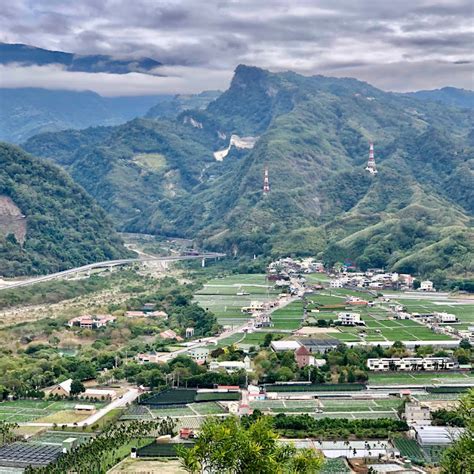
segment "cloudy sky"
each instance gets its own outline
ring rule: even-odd
[[[384,89],[401,91],[436,88],[448,85],[473,89],[474,29],[472,0],[178,0],[171,1],[152,0],[17,0],[3,3],[0,13],[0,41],[24,43],[40,47],[84,54],[103,53],[118,56],[149,56],[165,64],[166,78],[134,74],[124,76],[68,72],[49,67],[0,67],[0,84],[4,86],[39,86],[55,88],[90,89],[108,95],[171,92],[197,92],[204,89],[226,88],[236,65],[240,63],[255,65],[276,71],[290,69],[301,73],[357,77]]]

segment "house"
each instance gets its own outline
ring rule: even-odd
[[[446,357],[428,357],[424,358],[418,357],[407,357],[403,358],[369,358],[367,361],[367,366],[369,370],[380,371],[394,371],[398,370],[405,371],[432,370],[447,370],[457,368],[457,363],[452,358]]]
[[[439,322],[437,323],[445,324],[450,323],[454,323],[458,322],[456,315],[445,312],[435,312],[434,314],[434,318]]]
[[[194,328],[190,327],[187,327],[185,331],[185,336],[188,340],[188,338],[192,338],[194,335]]]
[[[314,362],[314,357],[312,356],[310,351],[304,346],[301,346],[297,349],[296,349],[294,353],[296,362],[299,368],[302,368],[308,366],[313,359]]]
[[[249,306],[241,308],[241,312],[246,313],[250,313],[258,311],[264,311],[266,308],[264,303],[262,302],[255,301],[251,301]]]
[[[353,305],[365,306],[368,305],[368,301],[362,299],[357,297],[350,297],[345,300],[346,304]]]
[[[145,303],[143,306],[142,311],[145,312],[151,312],[155,310],[156,306],[156,304],[154,303]]]
[[[147,315],[142,311],[126,311],[125,313],[125,317],[132,318],[144,317]]]
[[[420,291],[425,291],[430,292],[435,291],[434,286],[432,281],[427,280],[425,281],[421,281],[420,284]]]
[[[72,379],[68,379],[53,387],[53,389],[49,392],[49,396],[52,396],[69,397],[71,393],[71,389]]]
[[[417,402],[407,402],[405,405],[405,418],[406,422],[410,425],[431,425],[431,415],[429,407],[421,403]]]
[[[67,325],[72,328],[74,326],[86,329],[97,329],[103,327],[112,322],[116,321],[115,317],[111,315],[98,315],[94,317],[90,315],[79,316],[68,321]]]
[[[280,340],[278,341],[272,341],[270,345],[274,352],[294,351],[300,347],[300,343],[296,341],[288,341]]]
[[[109,400],[111,401],[117,399],[117,394],[114,390],[106,389],[101,389],[87,388],[84,392],[79,395],[79,398],[85,398],[97,400]]]
[[[346,281],[342,279],[332,279],[329,284],[330,286],[330,288],[343,288]]]
[[[340,324],[346,326],[362,325],[366,324],[362,321],[359,313],[345,312],[341,312],[339,313],[338,314],[338,320],[337,320]]]
[[[180,341],[184,340],[179,336],[177,335],[175,331],[169,329],[159,333],[159,334],[162,339],[175,339],[179,341]]]
[[[138,362],[139,364],[152,363],[157,363],[161,360],[159,360],[160,355],[155,352],[152,352],[148,353],[142,353],[138,354],[135,358]]]
[[[197,364],[201,365],[205,363],[209,354],[210,350],[204,347],[197,347],[188,350],[188,354]]]
[[[90,415],[95,413],[96,412],[96,408],[94,405],[78,404],[74,406],[75,413],[78,414],[86,414]]]

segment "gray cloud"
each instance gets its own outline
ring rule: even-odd
[[[196,70],[204,88],[209,88],[205,83],[220,83],[219,88],[225,88],[235,66],[241,62],[276,70],[293,70],[305,74],[351,75],[392,90],[408,90],[449,85],[472,88],[473,32],[471,0],[399,0],[390,2],[378,0],[268,0],[258,2],[251,0],[133,0],[80,0],[73,2],[58,0],[18,0],[7,5],[0,12],[0,41],[20,42],[46,48],[86,54],[101,53],[119,56],[149,56],[171,66],[176,73],[176,87],[195,89],[198,81],[192,83],[192,70]],[[150,92],[161,92],[170,88],[169,81],[158,78],[133,78]],[[125,83],[131,79],[126,76],[108,81],[110,94],[130,87]],[[95,81],[88,80],[89,84],[98,90]],[[80,84],[72,77],[69,84]],[[202,71],[207,71],[207,82],[203,77]],[[4,82],[5,70],[0,82]]]

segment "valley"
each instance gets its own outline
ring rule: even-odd
[[[266,439],[279,463],[228,472],[305,472],[309,473],[438,472],[471,428],[472,416],[474,341],[472,111],[469,91],[448,88],[404,94],[387,92],[355,79],[271,71],[239,64],[225,92],[106,98],[92,93],[13,89],[0,91],[11,111],[0,117],[0,133],[22,146],[0,144],[0,411],[0,471],[12,468],[26,474],[89,472],[203,472],[192,456],[218,439],[244,440],[248,448]],[[95,66],[94,57],[83,56],[96,67],[139,68],[141,63],[116,62],[107,55]],[[225,459],[243,448],[223,452]]]

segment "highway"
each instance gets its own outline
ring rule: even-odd
[[[0,280],[0,291],[6,289],[15,288],[32,285],[37,283],[51,280],[82,272],[88,271],[99,268],[109,268],[117,266],[126,265],[137,263],[160,261],[166,262],[199,259],[206,259],[223,257],[227,254],[208,252],[196,255],[177,255],[157,257],[151,256],[147,256],[136,258],[113,260],[98,262],[70,269],[47,275],[31,278],[27,280],[5,282]]]

